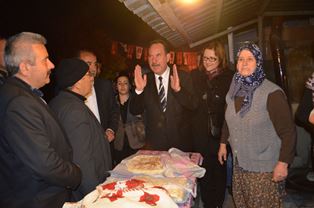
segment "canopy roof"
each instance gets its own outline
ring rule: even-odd
[[[138,16],[154,30],[169,41],[175,47],[187,45],[191,48],[199,45],[216,38],[231,31],[233,31],[250,26],[256,26],[259,20],[267,16],[314,16],[314,0],[195,0],[195,4],[183,4],[181,0],[117,0],[123,3],[131,11]]]

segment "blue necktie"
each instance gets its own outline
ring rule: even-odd
[[[164,86],[162,81],[162,77],[160,76],[158,77],[159,81],[159,90],[158,88],[159,93],[158,93],[161,106],[163,112],[167,111],[166,110],[166,107],[167,103],[166,99]]]

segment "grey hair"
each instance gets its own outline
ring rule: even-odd
[[[21,62],[26,61],[33,65],[34,63],[35,65],[35,55],[31,47],[34,44],[41,44],[45,45],[47,43],[46,39],[42,35],[30,32],[22,32],[11,37],[7,40],[5,48],[4,59],[7,71],[8,71],[11,76],[15,74],[19,71],[19,66]]]

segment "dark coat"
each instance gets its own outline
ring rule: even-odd
[[[198,105],[197,109],[193,115],[193,138],[195,151],[200,152],[204,156],[207,154],[212,154],[216,156],[218,151],[220,135],[224,120],[225,104],[226,104],[225,97],[229,89],[231,81],[233,76],[233,72],[226,69],[219,75],[215,77],[209,81],[206,74],[203,71],[197,70],[192,71],[191,74],[194,85],[194,89],[196,94]]]
[[[119,107],[117,103],[116,104],[115,96],[113,90],[112,82],[111,81],[100,78],[95,78],[94,85],[99,113],[101,124],[104,130],[108,129],[109,128],[113,130],[114,131],[116,131],[118,127],[119,117]]]
[[[85,104],[80,96],[69,91],[62,91],[54,98],[53,98],[49,104],[56,113],[68,136],[70,142],[73,148],[73,158],[75,163],[79,165],[82,171],[82,182],[78,189],[74,194],[76,200],[78,200],[93,190],[94,190],[97,185],[105,181],[108,171],[111,170],[111,157],[109,143],[105,136],[104,131],[97,119]]]
[[[152,72],[147,74],[147,84],[143,92],[139,95],[135,94],[130,101],[130,112],[135,115],[144,113],[145,120],[146,146],[147,149],[162,150],[167,150],[172,147],[178,148],[184,151],[188,151],[192,150],[191,125],[190,120],[192,111],[196,106],[195,98],[194,98],[192,81],[190,77],[186,72],[178,70],[179,78],[180,78],[181,90],[177,93],[173,91],[170,85],[170,76],[169,78],[169,82],[167,98],[167,107],[165,112],[162,112],[161,106],[159,100],[154,74]],[[172,74],[171,70],[170,74]]]
[[[124,124],[123,121],[122,116],[121,116],[123,112],[120,112],[119,126],[114,140],[114,149],[121,151],[123,148],[125,144],[125,136],[126,136],[129,146],[133,149],[138,149],[144,146],[145,142],[145,131],[144,120],[142,115],[136,115],[136,116],[130,113],[129,106],[129,102],[124,103],[127,105],[126,111],[126,121]],[[134,95],[130,91],[130,95],[129,100]],[[117,103],[120,103],[119,99],[117,94]]]
[[[32,91],[29,85],[16,78],[10,78],[0,90],[0,177],[0,207],[58,207],[62,207],[63,203],[68,200],[70,192],[68,188],[76,188],[79,184],[81,180],[81,174],[80,169],[76,165],[72,163],[72,149],[62,128],[54,115],[46,104],[36,95]]]
[[[297,110],[295,116],[298,122],[301,122],[301,126],[302,125],[308,129],[314,128],[313,127],[313,125],[308,121],[310,113],[314,107],[313,105],[312,96],[312,90],[305,88],[304,93]]]
[[[204,176],[200,181],[201,196],[203,200],[204,207],[221,207],[225,198],[226,182],[226,165],[221,165],[218,161],[217,155],[220,141],[219,141],[224,118],[225,105],[226,103],[225,98],[231,82],[233,73],[229,70],[225,70],[220,74],[209,81],[208,76],[202,71],[196,70],[191,72],[198,104],[197,110],[194,113],[192,119],[194,151],[201,153],[203,157],[203,162],[202,166],[207,170]]]
[[[7,71],[3,68],[2,67],[0,64],[0,86],[2,86],[5,82],[6,79],[8,75]]]

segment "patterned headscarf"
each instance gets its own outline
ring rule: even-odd
[[[305,84],[306,88],[307,88],[311,90],[312,90],[312,101],[314,106],[314,72],[313,72],[310,78],[306,81],[306,86]]]
[[[237,54],[237,58],[239,58],[240,52],[245,49],[250,51],[253,55],[255,57],[256,63],[256,68],[254,72],[250,75],[246,77],[242,76],[239,72],[236,72],[233,78],[231,85],[231,89],[234,89],[231,93],[231,99],[233,99],[238,96],[240,97],[244,97],[244,100],[239,113],[242,118],[250,109],[252,103],[253,95],[253,94],[257,87],[259,87],[262,83],[265,78],[265,74],[262,66],[263,62],[262,53],[257,45],[251,42],[244,42],[244,43],[239,49]]]

